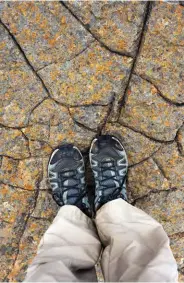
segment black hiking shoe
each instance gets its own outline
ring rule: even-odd
[[[74,205],[83,211],[86,215],[91,216],[90,203],[89,205],[85,181],[85,167],[83,157],[79,149],[71,144],[67,144],[59,147],[53,152],[50,158],[48,166],[48,175],[52,192],[53,198],[59,206],[68,205]]]
[[[91,167],[93,171],[96,185],[95,196],[95,210],[98,210],[101,206],[109,201],[114,200],[118,198],[121,198],[127,201],[126,190],[126,179],[128,168],[128,162],[127,158],[126,153],[121,143],[116,137],[108,135],[104,135],[94,139],[92,142],[90,150],[90,159]]]

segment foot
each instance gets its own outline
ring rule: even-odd
[[[108,135],[104,135],[94,139],[92,142],[90,150],[90,159],[91,167],[93,171],[96,185],[95,196],[95,210],[98,210],[101,206],[109,201],[114,200],[118,198],[123,198],[121,199],[127,200],[126,191],[126,177],[128,169],[128,162],[127,158],[126,153],[121,143],[116,137]]]
[[[56,202],[59,206],[68,205],[74,205],[81,209],[84,213],[90,216],[90,207],[87,194],[85,182],[85,167],[83,158],[81,153],[79,149],[71,144],[69,144],[58,147],[52,154],[49,161],[48,168],[48,175],[52,192],[53,197]]]

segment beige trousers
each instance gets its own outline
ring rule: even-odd
[[[37,255],[31,265],[28,269],[25,281],[55,282],[68,281],[96,281],[95,269],[94,267],[100,256],[102,247],[103,247],[101,262],[102,269],[105,281],[138,282],[164,282],[176,282],[178,277],[177,266],[169,246],[169,240],[161,225],[144,212],[121,199],[119,199],[106,203],[98,212],[95,220],[96,228],[92,220],[82,213],[79,209],[74,206],[67,205],[62,207],[51,225],[43,237],[39,246]]]

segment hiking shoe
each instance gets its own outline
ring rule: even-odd
[[[68,205],[74,205],[81,209],[83,212],[89,216],[91,215],[86,188],[85,181],[85,167],[83,157],[79,149],[71,144],[67,144],[59,147],[53,152],[50,158],[48,166],[48,175],[52,192],[53,197],[56,202],[59,206]]]
[[[108,135],[104,135],[94,139],[92,142],[90,150],[90,162],[94,175],[96,187],[95,192],[95,210],[98,210],[101,206],[109,201],[114,200],[118,198],[123,198],[121,199],[127,200],[126,191],[126,179],[128,168],[128,162],[127,158],[126,153],[121,143],[116,137]]]

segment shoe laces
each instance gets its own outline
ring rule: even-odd
[[[112,188],[112,182],[109,186],[108,184],[108,180],[112,181],[112,180],[119,183],[119,182],[117,179],[117,170],[115,166],[115,161],[111,160],[113,161],[102,161],[101,164],[102,181],[100,182],[100,186],[102,190],[103,191],[107,189]],[[100,198],[100,200],[101,204],[105,204],[108,201],[113,200],[117,198],[122,198],[125,200],[126,200],[125,196],[121,193],[122,187],[126,180],[126,175],[125,175],[122,180],[120,185],[114,189],[112,193],[110,193],[107,195],[102,195]],[[108,176],[105,174],[109,171],[110,171],[114,173],[112,176]],[[112,164],[108,166],[107,165],[107,164]]]
[[[59,172],[59,179],[61,182],[62,191],[61,194],[62,194],[71,190],[76,192],[77,193],[67,194],[67,199],[76,198],[76,200],[73,204],[73,205],[77,205],[82,199],[86,195],[86,191],[85,188],[81,190],[80,189],[79,184],[80,186],[79,179],[80,178],[77,178],[78,173],[77,170],[72,169],[69,170],[69,169],[61,172]],[[54,200],[56,195],[57,198],[58,193],[61,193],[57,191],[53,193]]]

